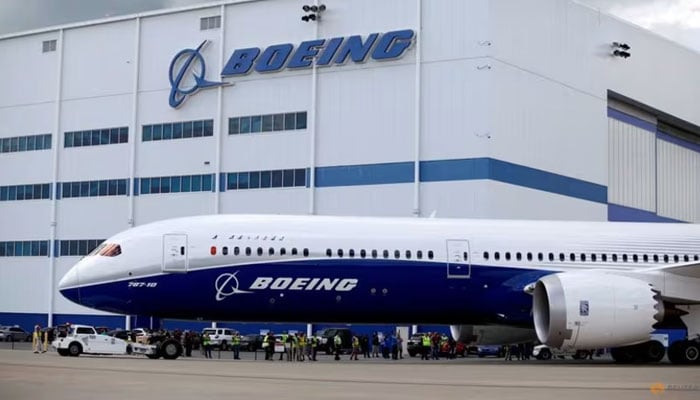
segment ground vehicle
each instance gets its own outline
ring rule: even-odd
[[[334,351],[334,339],[337,333],[342,338],[341,353],[351,352],[352,348],[352,333],[349,328],[327,328],[322,331],[321,338],[317,351],[321,352],[324,351],[328,354],[332,354]]]
[[[551,348],[546,345],[541,344],[534,347],[532,351],[532,355],[539,360],[548,360],[554,357],[564,358],[566,356],[570,356],[575,359],[585,359],[590,356],[590,351],[588,350],[564,351],[553,348]]]
[[[477,345],[475,351],[476,355],[481,358],[488,356],[503,357],[503,351],[502,346],[494,345]]]
[[[118,338],[126,341],[130,341],[131,339],[131,331],[129,331],[121,329],[114,329],[116,330],[111,330],[104,333],[105,335]]]
[[[407,351],[410,356],[414,357],[419,354],[423,351],[422,339],[424,335],[423,333],[415,333],[408,338],[407,345]]]
[[[148,329],[142,328],[136,328],[132,330],[132,335],[135,336],[135,341],[136,343],[147,344],[149,343],[149,339],[151,335],[151,333]]]
[[[174,359],[178,357],[182,354],[182,346],[176,341],[172,339],[168,339],[156,345],[146,345],[138,343],[130,343],[118,338],[106,335],[97,334],[96,330],[92,326],[82,325],[72,325],[66,336],[58,338],[52,342],[52,346],[56,349],[59,355],[76,357],[83,353],[88,354],[114,355],[129,354],[143,354],[150,358],[155,359],[161,357],[168,359]]]
[[[218,348],[221,350],[227,350],[232,342],[234,334],[236,334],[236,331],[231,329],[225,328],[206,328],[202,330],[202,336],[207,333],[209,334],[211,347]]]
[[[242,336],[240,346],[241,350],[254,351],[262,349],[262,345],[264,336],[259,334],[248,334]]]
[[[21,327],[17,326],[5,326],[0,328],[0,341],[26,341],[28,342],[32,340],[32,333],[24,331]]]

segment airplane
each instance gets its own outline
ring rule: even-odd
[[[687,337],[670,345],[667,356],[674,363],[697,363],[700,358],[700,225],[673,223],[641,223],[317,216],[246,215],[210,215],[171,219],[137,226],[109,238],[70,269],[58,284],[61,294],[73,302],[99,310],[128,315],[151,315],[164,318],[239,321],[448,324],[455,339],[483,344],[516,343],[536,339],[552,348],[571,349],[611,348],[615,361],[659,361],[667,350],[658,342],[649,340],[650,333],[659,327],[680,326],[687,329]]]

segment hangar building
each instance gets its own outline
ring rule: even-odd
[[[322,0],[232,0],[73,24],[0,36],[0,74],[4,82],[0,110],[0,324],[56,324],[70,321],[112,326],[143,324],[124,317],[99,313],[68,302],[54,290],[58,281],[78,259],[107,237],[131,227],[170,217],[224,213],[250,213],[448,217],[699,222],[700,214],[700,54],[654,34],[570,0],[452,0]]]

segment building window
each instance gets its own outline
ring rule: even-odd
[[[32,200],[50,199],[51,190],[49,182],[44,184],[32,184],[22,185],[0,186],[0,201]]]
[[[0,241],[0,257],[14,257],[37,256],[48,256],[48,240],[42,240],[40,241]]]
[[[113,128],[95,129],[91,130],[77,131],[64,132],[64,148],[104,145],[124,143],[128,143],[128,127],[115,127]]]
[[[225,174],[226,180],[225,185],[223,185],[222,190],[234,190],[257,189],[275,188],[284,187],[306,187],[308,180],[308,169],[304,168],[298,169],[277,170],[269,171],[257,171],[233,172]]]
[[[42,134],[40,135],[34,135],[4,138],[0,139],[0,153],[22,152],[27,151],[31,151],[51,149],[52,135],[50,134]]]
[[[283,131],[300,130],[305,130],[307,127],[307,111],[295,112],[272,114],[244,116],[228,118],[228,131],[229,135]]]
[[[221,24],[221,16],[213,16],[211,17],[204,17],[200,19],[200,30],[204,30],[215,29],[220,28]]]
[[[93,197],[127,195],[127,179],[113,179],[109,180],[89,181],[64,182],[58,183],[59,187],[57,198],[91,197]]]
[[[140,178],[138,187],[140,195],[153,194],[158,194],[188,192],[209,192],[213,190],[213,174],[206,174],[204,175],[166,176],[167,177],[146,177]]]
[[[57,44],[57,40],[56,39],[52,40],[42,41],[42,52],[44,53],[51,52],[55,52],[56,50]]]
[[[213,120],[203,120],[167,123],[144,125],[142,127],[142,142],[181,139],[187,138],[206,137],[213,136]]]

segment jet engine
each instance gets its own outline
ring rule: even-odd
[[[450,329],[453,339],[460,341],[466,344],[487,345],[497,345],[513,343],[531,342],[536,338],[535,333],[532,329],[495,325],[451,325]]]
[[[553,274],[543,277],[536,282],[533,295],[533,316],[536,333],[541,342],[553,347],[583,349],[624,346],[647,341],[655,323],[663,319],[664,306],[656,290],[648,283],[639,279],[599,272],[573,272]]]

